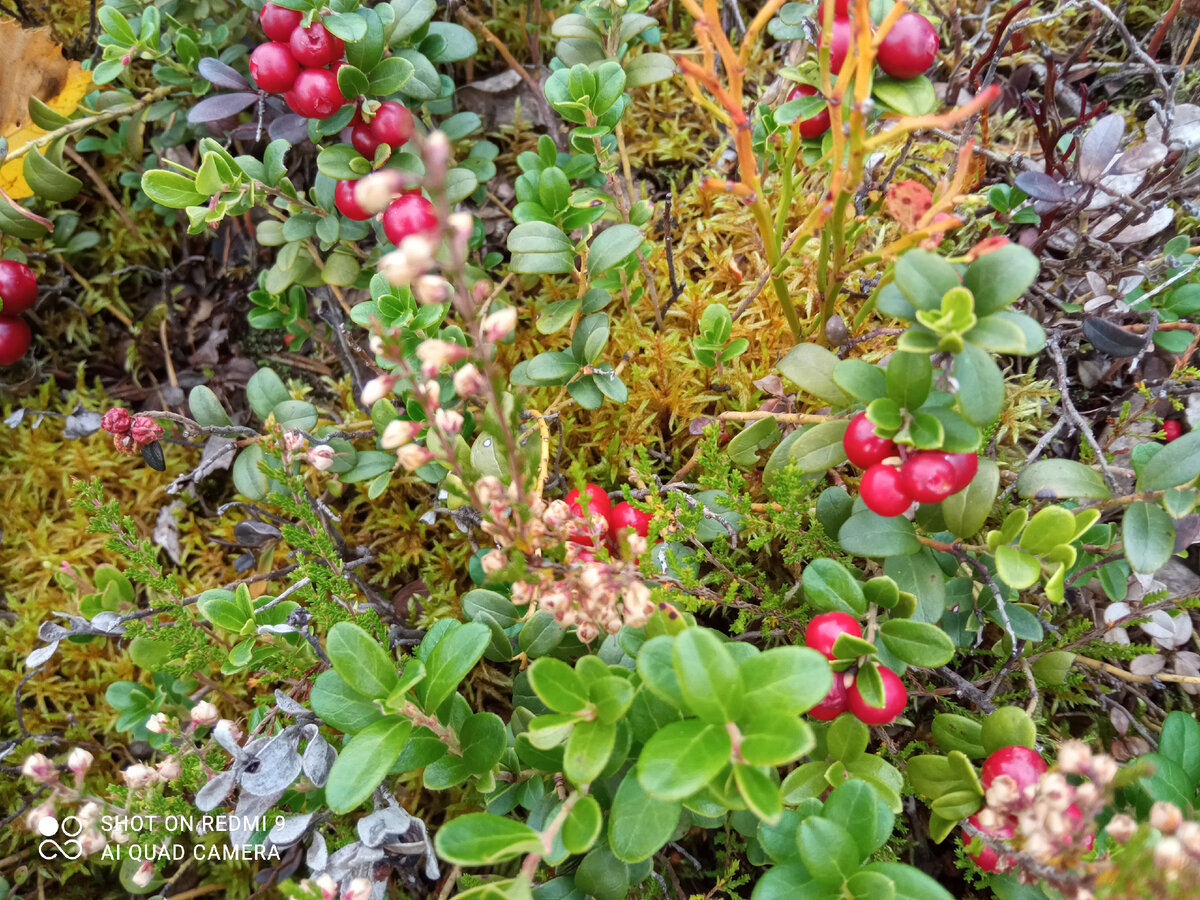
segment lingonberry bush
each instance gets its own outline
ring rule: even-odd
[[[0,363],[15,375],[4,427],[25,450],[10,454],[13,516],[12,717],[1,743],[13,853],[0,863],[0,896],[274,896],[298,900],[651,898],[1189,897],[1200,865],[1200,659],[1192,645],[1200,435],[1193,430],[1200,289],[1192,244],[1200,108],[1184,103],[1196,41],[1175,3],[1162,19],[1092,0],[1046,8],[866,2],[581,0],[560,6],[344,0],[104,0],[95,9],[79,98],[27,97],[29,123],[0,144]],[[100,310],[120,323],[98,336],[104,362],[73,356],[61,320]],[[59,548],[32,551],[69,482]],[[144,274],[148,308],[97,290]],[[123,233],[100,238],[92,188]],[[65,686],[91,671],[83,697]]]

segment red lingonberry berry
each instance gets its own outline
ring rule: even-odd
[[[612,540],[617,541],[628,531],[632,531],[643,537],[647,537],[652,516],[648,513],[635,508],[629,503],[623,501],[612,508],[608,516],[609,528],[609,533]]]
[[[338,181],[335,187],[335,205],[339,212],[351,219],[361,221],[371,218],[372,214],[362,209],[355,196],[355,186],[359,183],[357,179]]]
[[[613,506],[606,493],[600,486],[588,482],[582,491],[574,489],[566,495],[565,502],[574,514],[589,521],[572,530],[569,541],[591,547],[594,543],[592,522],[598,519],[602,520],[600,524],[602,534],[608,531],[607,519]],[[588,508],[585,513],[581,498],[587,498]]]
[[[436,210],[430,202],[420,195],[409,194],[398,198],[391,203],[383,214],[383,227],[388,240],[398,247],[404,238],[414,234],[426,234],[435,237],[438,229],[438,220]]]
[[[830,66],[832,74],[838,74],[848,53],[853,33],[852,26],[848,19],[836,18],[833,23],[830,39]],[[824,39],[823,32],[818,41],[818,47],[822,46]]]
[[[875,427],[864,413],[860,413],[851,420],[843,437],[843,447],[849,461],[860,468],[866,469],[896,454],[896,446],[891,440],[878,437],[875,432]]]
[[[295,80],[292,89],[285,94],[284,100],[294,112],[304,117],[322,119],[331,116],[344,104],[345,100],[338,87],[336,77],[326,69],[314,68],[306,68],[301,71]]]
[[[1170,419],[1163,422],[1164,442],[1171,442],[1182,436],[1183,430],[1182,425],[1179,421]],[[0,296],[3,296],[3,290],[0,286]]]
[[[833,683],[825,698],[818,704],[810,709],[807,714],[821,721],[831,721],[847,710],[848,700],[848,691],[846,686],[844,673],[837,672],[833,674]]]
[[[415,129],[412,114],[397,101],[386,101],[381,103],[370,123],[370,128],[374,136],[382,143],[394,148],[402,145],[412,138]]]
[[[35,275],[28,265],[12,260],[0,260],[0,311],[5,315],[13,316],[26,311],[34,305],[37,299],[37,284]]]
[[[978,457],[975,453],[957,454],[943,454],[955,471],[955,479],[951,493],[958,493],[969,485],[977,473],[979,461]]]
[[[888,667],[879,664],[878,669],[882,680],[884,703],[881,708],[867,704],[859,691],[857,679],[849,688],[847,703],[849,711],[867,725],[885,725],[894,721],[903,710],[907,702],[907,691],[901,679]]]
[[[968,852],[968,856],[982,871],[990,873],[998,871],[1000,867],[1001,857],[990,847],[985,845],[976,853]],[[1011,826],[1001,826],[994,828],[985,828],[980,823],[977,814],[968,817],[968,822],[981,832],[1007,840],[1012,838],[1014,830]],[[970,844],[971,839],[964,835],[963,840],[964,845]],[[1010,857],[1004,857],[1006,861]]]
[[[1020,790],[1037,783],[1041,775],[1047,771],[1048,766],[1037,752],[1025,746],[1015,745],[1001,748],[992,753],[984,763],[981,772],[981,782],[986,791],[995,778],[1002,774],[1012,777]]]
[[[362,155],[373,162],[375,157],[375,153],[381,142],[374,134],[368,124],[359,122],[352,125],[350,138],[352,146]]]
[[[0,315],[0,365],[10,365],[21,359],[29,348],[32,338],[30,327],[23,319],[14,316]]]
[[[827,108],[808,118],[797,120],[799,133],[804,139],[813,139],[821,137],[830,128],[830,116]],[[805,84],[799,84],[789,94],[786,100],[790,101],[809,96],[817,96],[819,93],[816,88]]]
[[[875,464],[866,469],[860,482],[860,494],[868,508],[879,515],[889,517],[899,515],[907,510],[913,501],[903,490],[900,483],[900,470],[894,466],[883,464]]]
[[[900,486],[904,493],[914,500],[924,503],[938,503],[954,492],[957,475],[955,468],[940,451],[921,451],[908,458],[900,468]]]
[[[846,634],[861,638],[863,633],[859,622],[853,617],[846,613],[834,611],[817,615],[808,625],[805,632],[805,642],[806,646],[819,652],[830,660],[835,659],[833,645],[841,635]]]
[[[342,40],[327,30],[323,24],[316,22],[306,28],[296,28],[291,34],[289,41],[291,51],[297,62],[304,66],[316,68],[327,66],[342,58],[345,48]]]
[[[163,438],[164,430],[153,418],[146,416],[137,416],[132,419],[130,426],[129,434],[134,441],[140,444],[148,444]]]
[[[291,90],[300,72],[300,67],[293,56],[287,44],[276,42],[260,44],[251,54],[249,64],[250,75],[255,84],[262,90],[273,93],[284,93]]]
[[[123,408],[115,407],[108,410],[103,416],[101,422],[101,428],[111,434],[123,434],[129,431],[132,419],[130,413]]]
[[[926,18],[918,13],[908,12],[899,17],[884,37],[878,49],[877,62],[885,74],[898,79],[911,79],[926,72],[935,60],[939,44],[937,32]]]
[[[289,9],[278,5],[272,2],[266,2],[260,14],[260,24],[264,32],[273,41],[288,42],[292,33],[301,23],[303,15],[300,11]]]

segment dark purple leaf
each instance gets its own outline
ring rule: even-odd
[[[1079,177],[1085,182],[1094,182],[1102,175],[1118,152],[1125,127],[1123,116],[1111,114],[1098,120],[1084,137],[1081,146],[1079,160]]]
[[[286,114],[272,121],[268,127],[268,133],[271,140],[282,139],[286,140],[290,143],[296,144],[306,140],[308,136],[306,119],[296,114]]]
[[[165,471],[165,460],[160,442],[156,441],[143,446],[141,451],[143,459],[148,466],[158,471]]]
[[[1085,320],[1083,324],[1084,335],[1095,348],[1106,355],[1119,358],[1135,356],[1143,347],[1145,340],[1142,335],[1133,334],[1117,325],[1105,319],[1094,317]]]
[[[234,69],[222,62],[214,58],[202,58],[198,64],[199,75],[218,87],[233,90],[253,90],[252,85]]]
[[[1019,174],[1015,180],[1016,186],[1033,199],[1061,205],[1067,198],[1067,195],[1060,183],[1051,177],[1040,172],[1027,171]]]
[[[219,95],[207,98],[201,101],[189,110],[188,121],[194,124],[209,122],[228,118],[255,104],[258,100],[258,95],[253,93],[233,93]]]
[[[1154,141],[1149,141],[1131,147],[1121,154],[1112,170],[1113,174],[1124,174],[1144,171],[1157,166],[1165,160],[1168,150],[1164,144]]]

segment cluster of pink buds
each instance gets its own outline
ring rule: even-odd
[[[372,884],[368,879],[359,877],[351,880],[344,891],[340,891],[337,883],[329,874],[323,874],[313,881],[306,879],[300,882],[300,887],[310,890],[315,889],[319,891],[321,900],[368,900],[372,891]]]
[[[1148,824],[1160,834],[1153,850],[1154,867],[1158,874],[1169,883],[1178,882],[1185,872],[1194,880],[1200,872],[1200,823],[1185,820],[1179,807],[1167,801],[1158,801],[1151,807]],[[1126,814],[1118,814],[1111,819],[1105,830],[1112,840],[1120,844],[1128,843],[1138,830],[1138,822]]]
[[[78,747],[69,752],[66,766],[75,778],[75,787],[61,781],[54,762],[42,753],[35,753],[26,758],[22,767],[22,775],[50,790],[49,796],[25,815],[25,826],[34,834],[50,837],[58,833],[59,823],[56,803],[81,803],[72,814],[77,818],[82,829],[77,838],[84,855],[90,855],[104,849],[108,840],[96,827],[102,811],[101,803],[86,799],[82,793],[84,779],[94,760],[90,752]]]
[[[138,455],[140,446],[153,443],[163,438],[164,430],[154,419],[147,416],[132,416],[126,409],[115,407],[108,410],[102,417],[101,428],[112,435],[114,447],[124,455]]]

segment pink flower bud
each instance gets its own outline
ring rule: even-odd
[[[359,206],[365,211],[373,214],[383,212],[393,200],[405,192],[409,186],[407,177],[396,169],[385,168],[367,175],[357,180],[354,189],[354,197]]]
[[[315,469],[319,471],[326,471],[332,466],[335,460],[336,452],[330,445],[319,445],[310,449],[307,453],[305,457],[309,464]]]
[[[507,564],[507,559],[503,552],[499,550],[492,550],[483,556],[480,561],[483,572],[487,575],[493,575],[503,571]]]
[[[589,644],[599,636],[599,629],[593,622],[582,622],[578,624],[576,631],[578,639],[585,644]]]
[[[169,729],[170,723],[168,718],[165,713],[159,712],[151,715],[148,719],[145,724],[146,729],[153,733],[164,733]]]
[[[152,418],[145,416],[137,416],[132,421],[130,427],[130,435],[134,441],[140,444],[147,444],[152,443],[162,438],[164,434],[163,428]]]
[[[488,507],[503,500],[506,496],[505,486],[498,477],[489,475],[479,479],[475,486],[476,494],[481,504]]]
[[[214,725],[219,719],[219,713],[214,704],[208,701],[201,701],[194,706],[190,712],[190,718],[192,723],[197,726]]]
[[[75,775],[77,779],[82,780],[94,760],[93,755],[82,748],[76,747],[71,752],[68,757],[67,765],[71,772]]]
[[[57,779],[57,774],[53,762],[43,754],[35,753],[26,758],[22,767],[22,775],[38,783],[45,783]]]
[[[1105,827],[1106,832],[1112,840],[1119,844],[1123,844],[1132,839],[1138,828],[1137,822],[1130,816],[1126,814],[1116,814]]]
[[[297,450],[303,447],[306,441],[304,437],[300,432],[293,430],[285,430],[283,437],[283,443],[285,451],[290,452]]]
[[[423,427],[423,423],[394,419],[385,428],[380,440],[381,446],[385,449],[396,449],[408,444],[419,434]]]
[[[453,435],[457,434],[461,431],[464,424],[464,417],[457,411],[443,409],[438,409],[435,415],[435,425],[448,434]]]
[[[401,466],[408,471],[414,471],[433,459],[433,455],[426,449],[418,445],[410,443],[400,448],[397,452],[397,458]]]
[[[1153,855],[1155,869],[1170,871],[1181,869],[1187,863],[1187,858],[1183,851],[1181,843],[1174,837],[1164,837],[1155,845]]]
[[[1071,740],[1060,745],[1058,752],[1058,768],[1066,774],[1080,774],[1085,773],[1092,761],[1092,753],[1089,747],[1083,741]]]
[[[107,844],[107,838],[99,831],[94,829],[90,829],[85,831],[79,839],[80,847],[85,855],[91,855],[101,851]]]
[[[139,452],[137,443],[129,433],[122,434],[113,434],[113,446],[118,452],[128,456],[136,456]]]
[[[84,804],[77,813],[77,817],[85,828],[91,827],[99,820],[101,812],[101,805],[93,801]]]
[[[435,130],[425,138],[422,149],[422,154],[426,172],[426,184],[435,187],[439,186],[444,182],[451,150],[450,143],[446,135],[441,130]]]
[[[1167,801],[1157,801],[1152,805],[1149,815],[1149,824],[1164,834],[1173,834],[1183,821],[1182,811],[1176,805]]]
[[[451,296],[452,288],[449,282],[437,275],[422,275],[413,282],[411,289],[414,296],[420,303],[426,304],[443,303]]]
[[[127,787],[135,789],[147,786],[157,781],[158,777],[156,770],[149,766],[142,764],[134,764],[123,770],[122,777]]]
[[[119,407],[115,407],[108,410],[103,416],[101,422],[101,428],[108,433],[116,435],[125,433],[129,430],[132,419],[128,411]]]
[[[517,320],[517,311],[515,307],[507,307],[490,314],[483,320],[482,327],[485,340],[492,343],[498,342],[509,336],[514,331]]]
[[[453,379],[454,390],[461,397],[469,397],[481,393],[486,386],[486,381],[475,365],[468,363],[455,372]]]
[[[153,879],[155,871],[154,864],[150,861],[146,861],[141,863],[138,869],[130,879],[136,886],[143,888],[150,884]]]
[[[415,278],[422,273],[421,269],[410,262],[404,250],[398,249],[385,254],[378,262],[378,270],[392,286],[407,287]]]
[[[336,900],[338,886],[331,876],[325,872],[316,879],[315,885],[321,892],[322,900]]]
[[[432,378],[443,367],[467,356],[469,352],[466,348],[452,342],[438,339],[429,339],[422,342],[416,349],[416,355],[422,364],[421,368],[423,375],[427,378]]]
[[[417,273],[422,273],[429,268],[433,261],[433,255],[437,246],[426,236],[422,234],[415,234],[404,237],[399,246],[399,250],[404,253],[408,263]]]
[[[44,834],[43,827],[49,830],[53,829],[52,833],[57,830],[58,825],[53,804],[49,801],[34,807],[27,814],[25,820],[26,828],[36,834]]]
[[[395,385],[395,378],[389,375],[382,375],[368,381],[363,387],[361,399],[364,406],[370,407],[391,394]]]
[[[175,756],[171,756],[158,764],[156,768],[158,774],[161,779],[165,781],[171,781],[180,777],[181,773],[181,766],[178,760]]]

